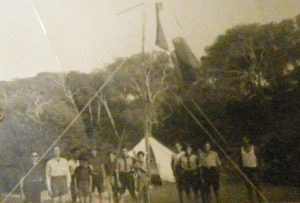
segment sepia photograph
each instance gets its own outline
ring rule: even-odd
[[[0,0],[0,203],[6,203],[300,203],[300,0]]]

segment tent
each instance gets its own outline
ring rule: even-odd
[[[160,176],[161,180],[165,182],[175,182],[171,166],[171,161],[173,154],[173,152],[153,137],[149,137],[149,142],[151,150],[155,163],[156,168],[159,176]],[[144,137],[129,153],[129,155],[133,156],[136,152],[143,151],[146,155],[146,150],[145,139]],[[152,168],[152,163],[151,166]]]

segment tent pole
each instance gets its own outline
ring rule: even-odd
[[[149,137],[151,133],[151,121],[149,121],[149,116],[148,111],[146,111],[145,126],[145,136],[146,158],[146,162],[147,168],[148,174],[147,172],[148,179],[147,188],[148,186],[147,195],[147,199],[149,203],[151,202],[150,188],[151,182],[150,164],[150,160],[151,152],[150,148]]]

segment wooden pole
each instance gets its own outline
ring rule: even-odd
[[[147,174],[148,178],[147,189],[148,187],[147,194],[147,199],[149,203],[151,202],[150,188],[151,182],[151,176],[150,169],[151,171],[150,162],[151,150],[150,145],[149,138],[151,134],[151,121],[148,107],[146,111],[145,126],[145,135],[146,159],[147,170],[148,172]]]
[[[141,51],[144,58],[145,50],[145,41],[146,37],[145,39],[146,35],[145,37],[146,25],[146,7],[144,3],[143,7],[142,20],[142,49]]]

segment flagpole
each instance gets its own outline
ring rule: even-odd
[[[144,2],[143,6],[142,19],[142,50],[141,48],[142,55],[144,58],[145,50],[145,39],[146,23],[146,6]]]
[[[146,108],[145,115],[145,138],[146,158],[146,163],[148,174],[147,172],[148,180],[147,185],[148,183],[147,198],[148,202],[151,203],[150,187],[151,183],[150,162],[151,152],[150,147],[149,138],[151,135],[152,130],[151,129],[151,122],[150,113],[149,111],[152,105],[151,106],[150,101],[148,101],[148,104]],[[146,65],[145,60],[145,52],[146,32],[146,3],[144,2],[143,10],[142,15],[142,50],[141,48],[142,56],[142,60],[144,65]]]

